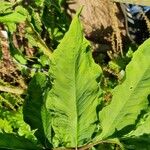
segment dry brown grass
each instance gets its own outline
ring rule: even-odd
[[[122,46],[123,48],[122,40],[122,36],[126,36],[126,33],[123,13],[120,9],[119,5],[109,0],[81,0],[83,1],[77,0],[68,0],[68,12],[72,17],[78,9],[82,6],[84,6],[83,10],[81,14],[81,20],[83,25],[84,31],[86,38],[95,43],[100,45],[100,46],[98,46],[102,52],[103,50],[103,46],[101,46],[106,44],[110,47],[106,50],[108,51],[112,50],[112,54],[119,55],[121,54],[123,57],[123,53]]]

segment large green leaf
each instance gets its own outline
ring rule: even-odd
[[[51,131],[50,116],[47,111],[44,104],[45,102],[46,91],[48,90],[48,86],[51,87],[48,84],[48,81],[45,75],[41,73],[39,73],[35,75],[29,85],[28,91],[28,95],[25,102],[24,107],[24,111],[23,109],[24,115],[24,120],[30,125],[32,129],[37,129],[36,133],[35,134],[38,139],[45,147],[49,147],[50,145],[48,141],[51,141]]]
[[[147,108],[148,102],[147,97],[150,92],[150,50],[149,52],[150,46],[150,39],[145,42],[145,43],[141,45],[137,51],[135,52],[132,60],[129,64],[126,69],[126,76],[124,82],[120,85],[116,87],[113,94],[113,98],[111,104],[105,107],[99,114],[100,121],[102,129],[102,133],[98,137],[99,140],[104,139],[112,135],[115,131],[116,130],[120,130],[129,125],[135,124],[134,123],[141,111],[142,110]]]
[[[6,149],[13,150],[39,150],[43,148],[39,148],[33,143],[27,139],[23,138],[25,137],[20,137],[13,134],[1,133],[0,134],[0,149],[2,150]]]
[[[93,133],[96,127],[95,121],[97,121],[96,108],[99,103],[99,97],[101,93],[99,86],[99,82],[101,74],[101,68],[95,64],[92,58],[91,52],[89,48],[89,43],[84,39],[79,19],[77,14],[73,20],[69,30],[65,36],[56,50],[54,51],[51,63],[50,73],[53,81],[52,84],[52,88],[50,91],[46,100],[46,107],[52,116],[52,126],[55,134],[54,138],[54,142],[59,144],[60,146],[73,147],[77,147],[82,145],[90,141]],[[56,143],[55,146],[59,146]]]

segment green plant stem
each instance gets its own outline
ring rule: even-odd
[[[80,150],[86,150],[92,148],[92,147],[97,145],[100,144],[114,144],[118,145],[122,150],[124,148],[120,145],[119,144],[119,143],[114,142],[116,141],[108,140],[104,140],[102,141],[97,141],[84,146],[80,148],[77,149]]]
[[[31,28],[34,33],[36,37],[36,38],[41,45],[43,49],[41,49],[45,55],[46,55],[50,58],[51,58],[53,50],[52,49],[52,48],[47,47],[47,46],[44,41],[43,41],[38,33],[39,32],[36,32],[33,26],[27,18],[27,22],[26,20],[28,26]]]
[[[84,146],[76,148],[55,148],[52,150],[87,150],[99,144],[115,144],[119,146],[122,150],[125,149],[121,146],[123,145],[119,145],[121,144],[114,142],[116,141],[108,140],[104,140],[102,141],[97,141]]]
[[[20,95],[25,94],[26,91],[24,89],[18,88],[11,86],[6,86],[0,85],[0,91],[11,93]]]

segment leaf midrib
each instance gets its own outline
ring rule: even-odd
[[[77,149],[78,145],[78,131],[79,133],[78,124],[79,120],[78,117],[78,113],[79,115],[78,111],[78,107],[77,94],[77,78],[78,70],[77,72],[78,68],[77,70],[78,66],[78,61],[79,63],[78,59],[80,59],[80,55],[77,55],[76,57],[75,53],[75,51],[73,55],[75,56],[73,56],[74,58],[74,90],[75,102],[76,106],[75,104],[76,108],[76,126],[75,124],[76,130],[76,139],[75,144]],[[81,48],[80,46],[79,50]]]

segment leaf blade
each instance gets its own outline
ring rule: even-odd
[[[47,147],[47,146],[49,147],[51,146],[50,141],[51,143],[51,127],[50,120],[51,122],[51,117],[48,113],[46,109],[44,104],[45,100],[46,90],[48,87],[48,81],[46,75],[42,74],[43,73],[39,73],[35,75],[31,81],[28,88],[28,95],[25,102],[23,109],[24,118],[25,122],[29,124],[31,127],[31,129],[37,129],[37,132],[36,130],[35,135],[42,144]]]
[[[116,130],[120,130],[129,125],[130,125],[134,124],[137,117],[140,114],[141,110],[146,109],[148,104],[147,97],[150,92],[149,88],[150,84],[150,77],[149,73],[150,67],[150,58],[149,51],[150,43],[150,39],[145,42],[145,43],[141,45],[137,51],[135,52],[132,60],[129,64],[126,69],[126,78],[124,82],[120,85],[116,87],[113,94],[113,98],[111,104],[105,107],[99,114],[99,116],[102,128],[102,132],[100,136],[98,136],[98,139],[104,139],[112,135],[115,131]]]
[[[92,58],[91,52],[89,48],[89,44],[83,37],[82,29],[79,20],[78,15],[76,15],[67,34],[65,36],[56,50],[53,54],[50,72],[53,79],[52,88],[49,93],[46,103],[46,107],[53,116],[52,121],[52,126],[55,134],[55,138],[61,143],[62,141],[62,146],[72,147],[76,147],[80,146],[90,140],[93,133],[96,127],[95,122],[97,121],[96,108],[99,103],[98,98],[101,92],[99,86],[99,79],[101,75],[101,70],[98,65],[95,64]]]

